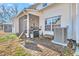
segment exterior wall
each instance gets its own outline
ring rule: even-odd
[[[3,29],[3,25],[1,23],[0,25],[0,31],[5,31]]]
[[[67,4],[68,10],[67,8],[67,12],[65,16],[68,16],[66,17],[68,18],[64,19],[68,21],[65,23],[67,26],[67,39],[72,39],[73,36],[72,35],[73,31],[71,30],[73,29],[72,22],[72,7],[73,7],[71,3],[70,2],[68,6]]]
[[[27,26],[27,20],[26,22],[27,16],[28,15],[25,15],[23,16],[18,19],[19,21],[19,33],[21,33],[28,28],[27,27],[26,24]]]
[[[54,34],[53,31],[45,31],[45,19],[47,18],[56,16],[61,15],[61,23],[60,21],[61,27],[65,27],[69,26],[70,28],[68,31],[70,31],[70,29],[71,31],[72,32],[71,27],[70,25],[73,25],[68,23],[71,22],[71,14],[70,16],[71,12],[70,11],[72,10],[69,9],[71,4],[64,4],[66,3],[62,4],[57,4],[59,3],[55,4],[54,4],[49,7],[48,7],[43,10],[42,11],[42,15],[41,13],[40,18],[39,25],[40,23],[39,27],[43,29],[41,30],[40,35],[43,31],[43,34],[48,34],[53,35]],[[71,36],[73,35],[70,34],[70,35],[67,36],[71,38]],[[69,20],[70,20],[70,21],[69,22]]]
[[[75,40],[76,38],[76,43],[78,43],[79,45],[79,3],[77,3],[76,6],[76,18],[75,27],[76,33],[76,37]]]
[[[17,17],[14,18],[12,22],[13,23],[12,30],[13,33],[19,33],[19,18],[24,17],[22,16],[27,15],[27,13],[23,13]]]
[[[76,24],[76,3],[73,3],[72,6],[72,19],[73,23],[72,21],[73,31],[73,40],[76,40],[76,28],[75,30]]]
[[[43,34],[50,34],[50,35],[53,35],[54,34],[53,31],[45,31],[45,20],[46,18],[54,17],[55,16],[61,15],[61,21],[59,22],[61,24],[61,27],[68,27],[68,30],[67,31],[68,31],[67,38],[71,39],[72,38],[72,34],[73,34],[73,38],[75,38],[76,36],[74,35],[77,34],[74,32],[77,31],[74,29],[75,28],[75,19],[76,17],[75,14],[77,13],[75,11],[76,11],[76,9],[75,6],[76,4],[70,4],[70,3],[61,3],[59,4],[57,3],[57,4],[56,3],[51,5],[52,5],[46,8],[45,8],[42,10],[41,11],[29,11],[27,13],[24,13],[24,14],[20,15],[20,17],[24,15],[30,13],[39,16],[39,28],[43,30],[40,31],[40,34],[42,34],[43,31]],[[13,32],[18,33],[19,32],[19,21],[18,18],[14,20],[14,31]],[[27,30],[30,30],[28,29],[29,28],[27,23]],[[73,29],[73,33],[72,33],[72,29]],[[29,19],[29,17],[27,17]],[[29,21],[27,22],[28,23]],[[74,20],[72,21],[72,20]],[[74,26],[72,27],[72,26]],[[73,24],[73,25],[72,25]],[[28,32],[29,33],[29,32]],[[74,34],[75,33],[75,34]],[[28,34],[29,35],[29,34]]]
[[[12,32],[12,24],[3,24],[4,28],[4,32]]]

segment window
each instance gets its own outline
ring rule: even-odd
[[[47,6],[47,3],[43,3],[43,7]]]
[[[61,16],[53,16],[55,17],[47,18],[45,21],[45,30],[48,31],[53,31],[54,29],[54,27],[59,27],[60,25],[61,24],[56,25],[56,23],[60,20]]]

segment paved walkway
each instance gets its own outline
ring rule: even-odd
[[[62,46],[58,46],[58,45],[52,43],[51,40],[45,39],[33,38],[35,39],[26,39],[26,43],[25,46],[26,50],[32,54],[32,55],[37,56],[60,56],[62,54],[59,52],[63,50]]]

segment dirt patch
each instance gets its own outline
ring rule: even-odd
[[[2,31],[0,31],[0,36],[4,35],[8,34]]]
[[[0,46],[0,56],[30,56],[31,54],[26,52],[20,45],[17,39],[13,40],[11,40],[6,42],[2,44],[1,42]]]

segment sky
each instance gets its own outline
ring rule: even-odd
[[[25,8],[27,8],[31,5],[33,4],[25,3],[18,3],[18,7],[19,11],[20,11]]]
[[[17,6],[18,12],[20,12],[25,8],[27,8],[33,4],[34,3],[2,3],[3,4],[7,7],[5,8],[8,8],[14,6],[14,4],[18,5]],[[6,20],[6,22],[9,22],[9,20]],[[0,11],[1,13],[1,9]],[[1,3],[0,4],[1,6]]]
[[[18,5],[18,10],[21,11],[25,8],[27,8],[34,3],[14,3],[14,4]],[[4,4],[9,7],[11,7],[13,3],[8,3]]]

